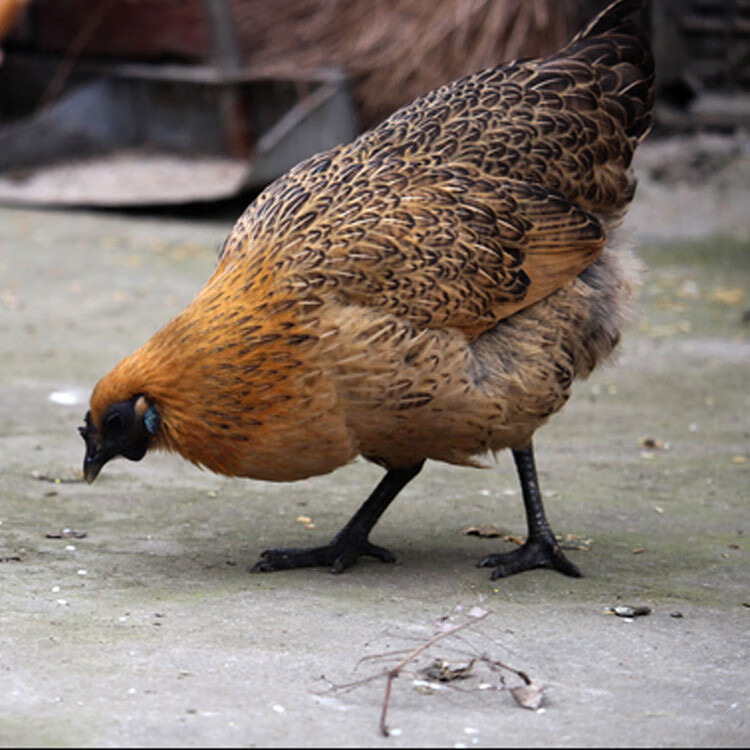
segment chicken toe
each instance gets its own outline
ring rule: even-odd
[[[251,568],[251,572],[264,572],[302,567],[331,566],[331,572],[339,573],[352,566],[361,555],[373,556],[383,562],[394,562],[396,558],[389,550],[369,543],[368,535],[386,509],[405,485],[418,474],[425,462],[422,461],[408,468],[389,469],[385,476],[358,510],[328,545],[314,548],[282,548],[266,550],[261,554],[261,559]]]
[[[366,540],[342,539],[338,537],[327,546],[309,548],[278,548],[266,550],[261,554],[261,559],[251,568],[251,572],[266,572],[304,567],[329,566],[332,573],[340,573],[353,565],[359,557],[364,555],[374,557],[384,562],[395,562],[396,558],[389,550],[372,544]]]
[[[494,580],[527,570],[538,568],[546,568],[553,569],[572,577],[581,577],[582,575],[578,567],[567,559],[551,533],[531,537],[519,548],[508,553],[488,555],[479,561],[478,567],[494,567],[491,577]]]
[[[513,450],[513,455],[522,490],[524,506],[528,529],[527,541],[520,547],[509,553],[488,555],[479,561],[478,567],[493,567],[492,580],[535,568],[550,568],[572,577],[582,577],[580,570],[564,556],[546,518],[537,476],[531,440],[525,448]]]

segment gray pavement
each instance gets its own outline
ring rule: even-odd
[[[395,566],[367,560],[339,577],[322,569],[260,575],[246,572],[261,550],[273,544],[310,544],[326,540],[347,519],[382,474],[361,460],[328,476],[286,485],[214,477],[167,455],[111,463],[90,488],[79,480],[84,445],[76,433],[93,382],[185,304],[205,280],[232,216],[195,220],[0,208],[0,741],[1,746],[639,746],[747,746],[750,741],[748,699],[750,404],[750,263],[749,170],[723,188],[710,180],[655,183],[648,178],[650,161],[629,224],[648,264],[640,318],[628,329],[619,363],[578,384],[568,407],[537,435],[537,459],[552,526],[576,548],[568,553],[586,574],[580,581],[539,570],[494,583],[473,563],[489,551],[511,548],[513,542],[465,535],[465,527],[492,525],[504,536],[524,533],[520,496],[508,454],[486,471],[430,464],[385,515],[372,537],[398,554]],[[394,681],[388,716],[391,738],[378,734],[385,679],[368,681],[348,691],[329,688],[379,673],[448,625],[466,622],[473,606],[491,613],[458,635],[438,641]],[[541,711],[519,708],[489,663],[500,661],[546,685]],[[437,658],[459,667],[476,658],[467,678],[441,684],[419,672]],[[606,612],[609,606],[647,604],[650,615],[626,619]],[[521,682],[505,671],[507,689]]]

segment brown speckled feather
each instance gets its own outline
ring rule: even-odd
[[[312,304],[326,297],[391,313],[418,327],[462,329],[470,339],[493,326],[496,322],[559,288],[587,267],[605,243],[599,220],[537,184],[493,177],[468,164],[445,165],[428,158],[373,157],[359,163],[357,145],[317,157],[279,181],[248,210],[224,252],[224,262],[252,263],[252,254],[260,251],[279,285],[291,287],[296,295]],[[295,202],[293,212],[288,209],[290,198]]]
[[[636,281],[629,253],[611,248],[608,238],[632,198],[635,183],[629,171],[633,150],[649,129],[653,99],[653,67],[647,42],[631,18],[641,3],[623,0],[593,22],[562,51],[547,59],[516,62],[469,76],[421,97],[352,143],[312,157],[269,186],[245,212],[226,241],[216,271],[190,306],[99,382],[90,402],[94,425],[108,404],[142,392],[159,407],[164,426],[155,443],[216,471],[268,479],[294,479],[331,470],[359,454],[391,467],[410,467],[425,457],[465,464],[484,452],[525,445],[536,428],[565,403],[573,378],[586,376],[616,345]]]

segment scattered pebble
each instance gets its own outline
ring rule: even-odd
[[[683,618],[683,613],[679,611],[675,611],[671,613],[670,612],[670,617],[677,619]]]
[[[678,291],[678,296],[682,298],[696,298],[699,296],[700,288],[696,281],[689,279],[683,281]]]
[[[611,611],[617,616],[625,618],[631,618],[641,616],[645,616],[651,613],[651,608],[646,605],[619,605],[612,608]]]
[[[76,550],[76,546],[71,544],[67,545],[66,544],[65,550],[68,551],[74,551]]]
[[[285,708],[281,705],[279,704],[275,704],[271,707],[273,711],[280,714],[285,712]]]
[[[84,576],[88,574],[88,571],[85,569],[79,569],[78,571],[77,569],[77,574],[81,576]]]
[[[481,538],[496,538],[501,536],[501,532],[493,526],[489,525],[484,525],[480,526],[471,526],[461,529],[461,533],[468,535],[477,536]]]
[[[74,529],[60,529],[60,531],[48,531],[44,536],[48,539],[84,539],[88,534],[84,531],[77,531]],[[48,496],[51,493],[47,493]]]

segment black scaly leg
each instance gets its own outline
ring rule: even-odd
[[[492,576],[493,580],[538,567],[554,569],[568,576],[582,577],[580,570],[564,556],[546,519],[537,477],[532,445],[530,442],[527,448],[512,451],[521,485],[528,529],[527,541],[520,547],[510,553],[488,555],[479,562],[479,567],[495,567]]]
[[[350,520],[336,535],[328,545],[314,548],[282,548],[265,550],[261,555],[261,559],[251,568],[251,572],[262,572],[323,565],[330,566],[333,573],[339,573],[353,565],[359,556],[368,555],[385,562],[395,562],[395,556],[388,550],[370,543],[368,539],[369,534],[383,513],[407,483],[418,474],[424,463],[423,461],[408,469],[390,469],[368,498]]]

